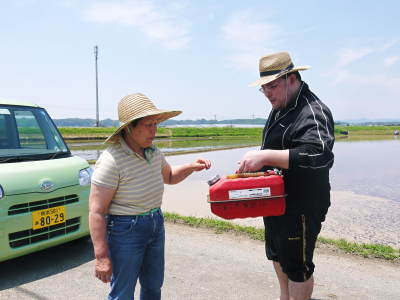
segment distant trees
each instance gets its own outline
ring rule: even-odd
[[[222,121],[201,119],[195,120],[176,120],[170,119],[160,124],[163,126],[180,125],[190,125],[213,124],[224,124],[228,125],[237,124],[260,125],[264,125],[267,119],[259,118],[253,119],[242,119],[220,120]],[[95,127],[96,121],[95,119],[88,119],[70,118],[65,119],[54,119],[54,121],[58,127]],[[116,127],[120,125],[119,121],[110,119],[100,120],[100,127]]]
[[[191,120],[178,120],[170,119],[160,124],[165,127],[175,125],[199,125],[216,124],[227,125],[227,126],[235,124],[252,125],[264,125],[267,120],[263,118],[245,119],[213,120],[213,119],[209,120],[202,118],[203,119]],[[54,121],[58,127],[95,127],[96,119],[65,118],[67,119],[54,119]],[[361,123],[346,121],[336,121],[334,125],[341,126],[361,125],[368,126],[400,126],[400,120],[396,121],[397,120],[379,121],[380,120],[372,121],[366,121],[365,120]],[[116,127],[120,125],[119,120],[105,119],[100,121],[100,127]]]

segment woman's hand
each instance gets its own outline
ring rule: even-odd
[[[95,276],[100,280],[105,283],[107,283],[111,281],[112,269],[112,263],[110,258],[109,257],[106,257],[102,258],[96,258],[95,265]]]
[[[167,163],[162,170],[162,174],[164,183],[169,184],[176,184],[180,182],[186,178],[191,174],[196,171],[200,171],[205,169],[209,169],[211,167],[211,163],[208,159],[199,158],[191,163],[181,165],[177,166],[171,166]]]
[[[211,167],[211,163],[210,160],[205,159],[201,158],[199,158],[194,162],[192,164],[193,171],[200,171],[205,169],[209,169]]]

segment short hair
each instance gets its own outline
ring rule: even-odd
[[[143,117],[141,118],[136,119],[129,123],[129,125],[124,128],[124,129],[120,131],[119,136],[123,138],[126,138],[126,133],[125,129],[126,130],[129,132],[130,132],[130,128],[132,128],[136,127],[141,119],[143,119]]]
[[[141,119],[143,119],[143,117],[141,118],[139,118],[132,121],[129,126],[133,127],[132,128],[136,127]]]

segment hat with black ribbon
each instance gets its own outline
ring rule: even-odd
[[[157,108],[154,104],[148,97],[141,93],[136,93],[128,95],[121,99],[118,105],[118,113],[120,125],[111,136],[110,136],[104,141],[110,143],[114,143],[118,142],[120,132],[127,126],[132,122],[137,119],[143,118],[149,116],[156,116],[157,124],[175,116],[180,115],[181,111],[175,110],[165,110]]]
[[[257,86],[266,84],[282,76],[292,72],[306,70],[310,68],[310,66],[294,66],[292,61],[288,52],[280,52],[261,57],[259,63],[260,79],[249,85],[252,86]]]

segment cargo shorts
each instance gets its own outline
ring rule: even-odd
[[[283,216],[264,217],[266,251],[266,255],[269,260],[275,261],[280,263],[282,270],[288,277],[291,281],[298,282],[304,282],[310,278],[314,271],[313,255],[316,243],[317,237],[321,229],[321,223],[325,220],[325,215],[321,216],[305,215],[285,215]]]

